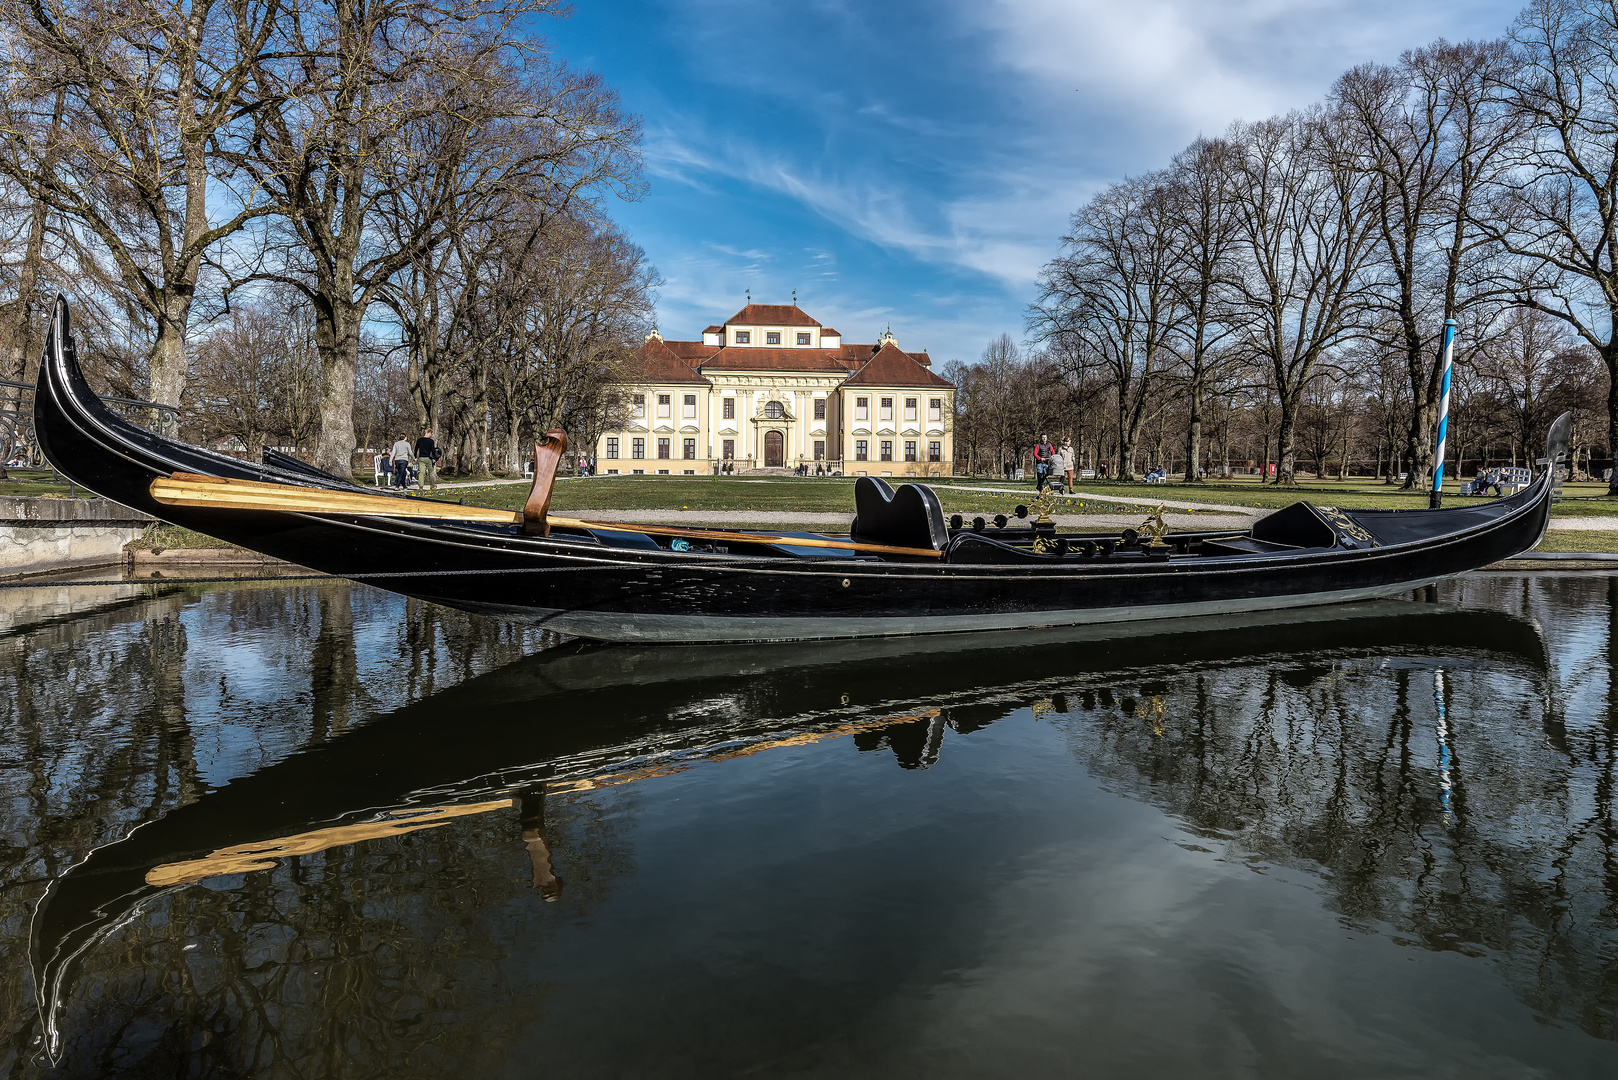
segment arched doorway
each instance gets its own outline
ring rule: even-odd
[[[765,467],[784,467],[784,441],[782,432],[772,430],[765,433],[764,446]]]

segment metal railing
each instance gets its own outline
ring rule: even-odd
[[[40,452],[33,422],[33,404],[34,384],[0,379],[0,462],[12,467],[33,468],[49,467]],[[173,437],[178,433],[179,412],[176,408],[138,399],[109,396],[100,399],[129,421],[163,435]]]

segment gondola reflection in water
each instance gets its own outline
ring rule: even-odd
[[[1317,874],[1328,903],[1355,926],[1386,929],[1411,946],[1485,954],[1533,1011],[1608,1040],[1618,1035],[1618,1011],[1602,957],[1618,944],[1617,889],[1557,829],[1557,778],[1584,767],[1553,693],[1546,644],[1534,621],[1499,611],[1390,600],[1315,611],[1188,620],[1169,632],[1048,630],[986,637],[678,649],[560,645],[352,726],[325,742],[218,787],[98,848],[52,881],[34,914],[31,949],[49,1049],[69,1060],[94,1043],[108,982],[126,936],[166,931],[210,949],[244,949],[258,960],[226,979],[227,965],[157,960],[185,970],[196,1024],[229,1025],[232,1040],[276,1039],[277,1055],[310,1052],[291,1016],[332,1008],[362,1027],[424,991],[411,983],[433,972],[422,1037],[443,1052],[445,1032],[470,1024],[439,1068],[493,1060],[500,1039],[468,1043],[473,1031],[507,1022],[456,954],[480,949],[448,928],[471,920],[500,945],[544,955],[554,934],[638,890],[612,805],[684,806],[705,792],[719,801],[682,810],[701,833],[677,840],[694,853],[727,827],[729,781],[780,761],[855,763],[861,750],[890,757],[900,768],[846,790],[870,804],[820,810],[826,843],[855,832],[895,784],[935,812],[938,837],[910,832],[909,845],[961,844],[972,830],[967,791],[941,788],[951,771],[1002,755],[1016,728],[1051,726],[1081,769],[1129,798],[1159,807],[1183,824],[1186,845]],[[334,903],[365,947],[342,956],[297,948]],[[995,816],[1036,821],[1050,791],[1033,760],[1009,766],[1028,775]],[[876,881],[847,880],[845,903],[868,920],[898,919]],[[561,920],[532,941],[506,939],[505,920],[537,918],[521,894]],[[326,969],[348,971],[358,998],[306,997]],[[366,1045],[366,1054],[423,1053],[426,1043],[396,1034]],[[911,922],[949,899],[931,888],[906,898]],[[204,1054],[219,1067],[241,1065],[222,1041]],[[1527,852],[1561,863],[1561,880],[1548,880]],[[264,1004],[245,1013],[229,1003],[246,997]],[[381,920],[390,930],[371,939],[364,928]],[[383,1072],[401,1061],[366,1060]],[[1449,728],[1438,727],[1438,692]]]

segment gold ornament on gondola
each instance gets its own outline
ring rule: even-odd
[[[1030,509],[1038,512],[1037,522],[1041,524],[1053,524],[1051,514],[1061,505],[1054,493],[1051,489],[1047,488],[1036,496],[1029,504]]]
[[[1144,536],[1149,538],[1149,542],[1146,546],[1153,549],[1162,549],[1168,546],[1162,539],[1172,531],[1163,518],[1164,508],[1160,503],[1140,527],[1139,531]]]

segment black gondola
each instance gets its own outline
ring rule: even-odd
[[[930,489],[910,484],[893,492],[873,477],[857,480],[852,544],[828,548],[822,534],[694,532],[574,524],[535,530],[516,522],[422,519],[419,500],[380,494],[286,461],[258,466],[145,431],[110,412],[93,393],[77,365],[66,302],[57,298],[34,397],[39,443],[57,470],[78,484],[140,511],[277,558],[460,609],[536,622],[565,633],[603,640],[688,642],[853,637],[1107,623],[1307,606],[1394,595],[1506,559],[1538,544],[1549,518],[1554,463],[1566,451],[1570,416],[1553,423],[1546,453],[1552,464],[1518,495],[1450,510],[1350,511],[1300,502],[1258,520],[1248,532],[1182,532],[1163,547],[1113,535],[1056,536],[1050,528],[951,528]],[[225,508],[158,501],[151,486],[178,474],[370,500],[363,511]]]

